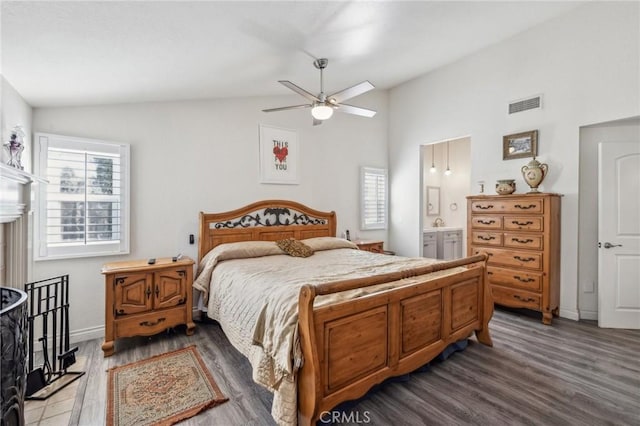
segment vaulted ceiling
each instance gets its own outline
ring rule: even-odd
[[[330,61],[325,73],[325,88],[328,93],[368,79],[379,89],[387,89],[505,39],[579,6],[576,2],[513,1],[509,2],[393,1],[261,1],[257,2],[235,1],[123,1],[57,1],[39,2],[1,1],[1,70],[7,81],[33,106],[58,106],[274,95],[291,95],[290,91],[278,84],[276,80],[289,80],[311,91],[319,91],[319,74],[312,64],[314,58],[325,57]]]

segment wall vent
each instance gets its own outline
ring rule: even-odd
[[[533,109],[541,108],[542,104],[542,95],[537,95],[537,96],[525,99],[514,101],[509,103],[509,114],[520,112]]]

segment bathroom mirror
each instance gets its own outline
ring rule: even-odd
[[[440,214],[440,187],[430,186],[426,186],[426,216],[436,216]]]

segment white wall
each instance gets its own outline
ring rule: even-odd
[[[640,143],[640,118],[611,122],[580,128],[579,216],[579,225],[578,280],[579,286],[578,305],[581,318],[598,320],[598,289],[611,283],[603,282],[598,282],[598,192],[598,147],[599,143],[618,142],[635,142]]]
[[[577,319],[578,271],[578,166],[579,130],[581,126],[639,115],[640,109],[639,55],[640,47],[639,3],[635,2],[619,3],[604,2],[586,4],[565,15],[534,28],[464,59],[395,88],[390,93],[389,101],[391,217],[390,243],[400,255],[417,255],[420,251],[420,163],[418,154],[420,143],[448,139],[453,135],[471,135],[471,182],[486,181],[489,190],[497,179],[516,178],[520,194],[528,188],[521,179],[520,168],[527,159],[502,161],[502,135],[535,129],[539,130],[539,159],[549,165],[550,172],[540,189],[563,194],[562,209],[561,316]],[[541,93],[545,96],[543,109],[507,115],[508,102]]]
[[[22,125],[26,135],[24,141],[25,149],[22,154],[21,161],[25,171],[31,172],[32,142],[31,134],[32,120],[32,109],[24,100],[21,96],[1,74],[0,77],[1,83],[0,121],[1,137],[0,146],[9,140],[11,130],[17,125]],[[0,160],[5,162],[8,158],[3,148]]]
[[[387,167],[387,92],[374,92],[360,97],[358,103],[377,110],[378,114],[372,119],[337,113],[332,119],[319,126],[312,126],[310,112],[303,110],[267,114],[260,111],[264,108],[299,103],[296,97],[255,98],[63,108],[35,108],[33,131],[131,143],[132,160],[131,255],[125,256],[35,262],[33,267],[35,279],[69,273],[71,286],[71,330],[77,340],[101,336],[104,322],[104,285],[100,270],[105,262],[128,259],[171,256],[180,252],[196,259],[197,245],[188,245],[188,234],[197,234],[198,211],[216,212],[233,209],[261,199],[291,199],[321,210],[335,210],[338,218],[338,235],[345,229],[356,230],[359,225],[359,166]],[[268,124],[297,130],[300,144],[299,185],[268,185],[259,183],[258,124]],[[387,231],[357,231],[361,237],[387,240]]]

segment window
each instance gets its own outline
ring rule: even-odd
[[[35,258],[39,260],[58,258],[80,257],[129,253],[129,145],[125,144],[46,134],[35,134],[36,152],[35,166],[38,174],[48,180],[48,184],[40,184],[37,201]]]
[[[387,226],[387,192],[387,170],[378,168],[362,167],[361,170],[361,230],[376,229],[385,229]]]

